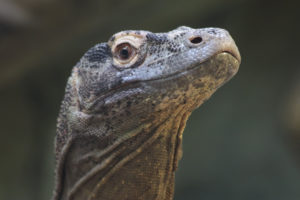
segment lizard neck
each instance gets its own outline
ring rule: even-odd
[[[120,140],[110,141],[111,144],[105,147],[98,143],[99,138],[91,136],[89,140],[84,139],[88,145],[84,145],[80,142],[72,141],[69,151],[70,153],[67,157],[65,162],[65,179],[64,188],[62,192],[63,199],[91,199],[124,199],[124,195],[127,195],[125,199],[155,199],[168,200],[173,199],[175,172],[179,160],[181,156],[181,147],[182,133],[190,112],[181,106],[174,110],[164,112],[150,122],[146,122],[135,128],[123,134]],[[101,138],[103,144],[107,142]],[[85,191],[81,191],[83,187]]]

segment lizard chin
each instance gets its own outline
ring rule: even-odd
[[[225,50],[227,51],[223,51],[215,55],[215,57],[220,57],[220,58],[216,60],[223,60],[224,64],[227,68],[228,74],[229,75],[228,79],[232,78],[238,71],[241,63],[241,57],[238,51],[237,52],[235,51]]]

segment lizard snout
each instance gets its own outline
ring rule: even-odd
[[[238,60],[239,64],[241,61],[241,57],[238,49],[234,41],[230,35],[226,30],[219,28],[206,28],[202,29],[194,29],[194,31],[189,31],[186,35],[184,39],[186,41],[186,45],[190,48],[192,49],[196,48],[200,49],[201,53],[200,52],[201,57],[205,57],[209,58],[210,57],[214,54],[224,53],[228,53]],[[201,58],[202,60],[204,59],[205,61],[205,58]],[[205,55],[207,56],[202,56]]]

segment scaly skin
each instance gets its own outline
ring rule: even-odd
[[[192,111],[198,107],[206,100],[222,85],[237,73],[240,62],[240,57],[237,47],[227,31],[216,28],[194,29],[187,27],[180,27],[167,33],[153,33],[146,31],[124,31],[116,34],[106,43],[97,44],[86,53],[73,69],[67,84],[65,97],[62,103],[61,110],[58,120],[56,143],[56,186],[53,200],[92,200],[96,199],[107,200],[133,200],[137,199],[150,200],[173,200],[175,171],[181,155],[181,145],[182,135],[186,122]]]

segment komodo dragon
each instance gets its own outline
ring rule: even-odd
[[[107,43],[100,43],[88,50],[74,68],[68,81],[58,120],[56,142],[56,184],[53,199],[58,200],[168,200],[173,199],[175,171],[181,156],[182,135],[186,122],[192,111],[198,107],[206,100],[221,86],[237,73],[241,60],[239,52],[233,40],[227,31],[217,28],[194,29],[183,26],[166,33],[154,33],[146,31],[123,31],[112,36]]]

